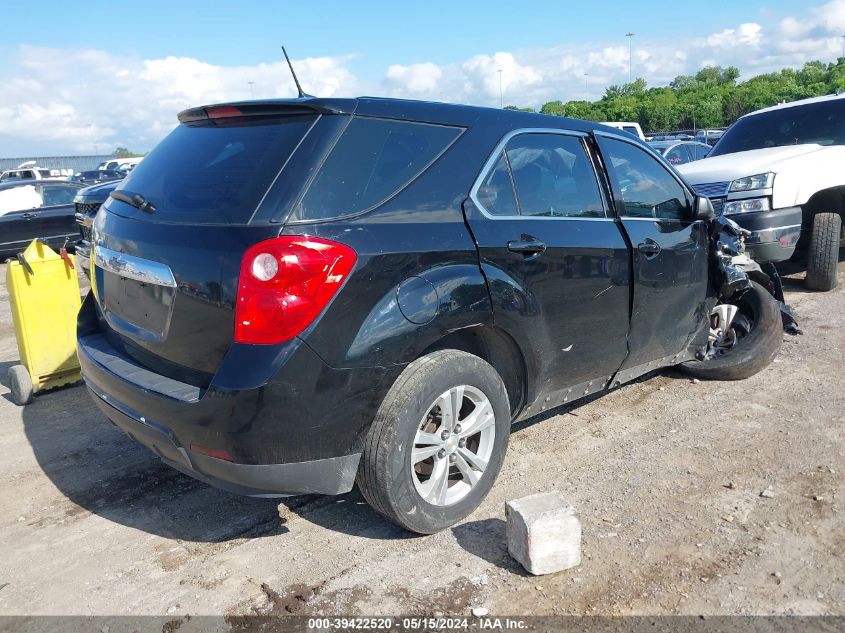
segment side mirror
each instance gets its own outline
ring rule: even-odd
[[[712,220],[715,216],[715,210],[709,198],[705,196],[696,196],[694,204],[694,219],[699,220]]]

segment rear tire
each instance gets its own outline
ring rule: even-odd
[[[29,373],[24,366],[19,364],[9,368],[7,376],[11,392],[13,402],[19,406],[24,406],[32,401],[34,391]]]
[[[455,350],[440,350],[427,355],[413,362],[401,373],[383,401],[367,435],[357,478],[358,485],[364,497],[374,509],[405,529],[422,534],[430,534],[452,526],[475,510],[492,487],[503,463],[509,437],[511,418],[508,396],[503,381],[494,368],[477,356]],[[458,410],[457,420],[448,413],[454,408]]]
[[[829,291],[837,286],[837,273],[838,255],[841,231],[841,217],[835,213],[819,213],[814,216],[807,256],[807,271],[805,282],[807,288],[820,291]]]
[[[732,348],[702,361],[690,361],[679,366],[685,371],[699,378],[714,380],[739,380],[747,378],[759,372],[770,364],[779,351],[782,341],[782,320],[777,302],[769,292],[756,282],[751,282],[751,287],[740,296],[731,300],[731,305],[737,306],[740,315],[744,316],[751,325],[750,332],[738,339]]]

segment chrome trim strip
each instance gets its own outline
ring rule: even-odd
[[[477,193],[483,181],[494,166],[500,154],[510,140],[516,136],[526,134],[554,134],[584,138],[588,138],[590,134],[580,131],[555,128],[519,128],[509,132],[499,141],[483,166],[472,187],[469,196],[475,205],[486,218],[493,220],[511,220],[515,219],[526,220],[545,220],[614,221],[613,217],[596,217],[560,216],[504,215],[491,214],[480,202],[477,197]],[[590,162],[594,177],[598,178],[595,172],[596,167],[592,162],[590,156],[585,150],[585,156]],[[606,204],[603,198],[601,185],[597,178],[596,186],[602,198],[602,202]],[[605,214],[608,208],[604,208]]]
[[[94,261],[95,266],[123,277],[146,283],[175,288],[177,285],[171,269],[165,264],[140,258],[106,248],[100,241],[93,249]]]

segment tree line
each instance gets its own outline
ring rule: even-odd
[[[644,130],[653,133],[700,128],[726,127],[744,114],[782,102],[829,94],[845,89],[845,56],[835,63],[825,64],[819,61],[811,61],[799,70],[788,68],[773,73],[756,76],[744,82],[738,82],[740,74],[736,67],[705,67],[694,75],[677,76],[667,87],[648,88],[644,79],[638,78],[627,84],[609,86],[600,100],[549,101],[541,106],[540,113],[597,121],[637,121]],[[507,109],[530,111],[535,109],[507,105]]]

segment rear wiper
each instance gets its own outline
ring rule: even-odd
[[[112,198],[130,205],[148,213],[153,213],[156,211],[156,207],[148,201],[142,195],[137,193],[127,192],[120,190],[113,191],[108,195]]]

